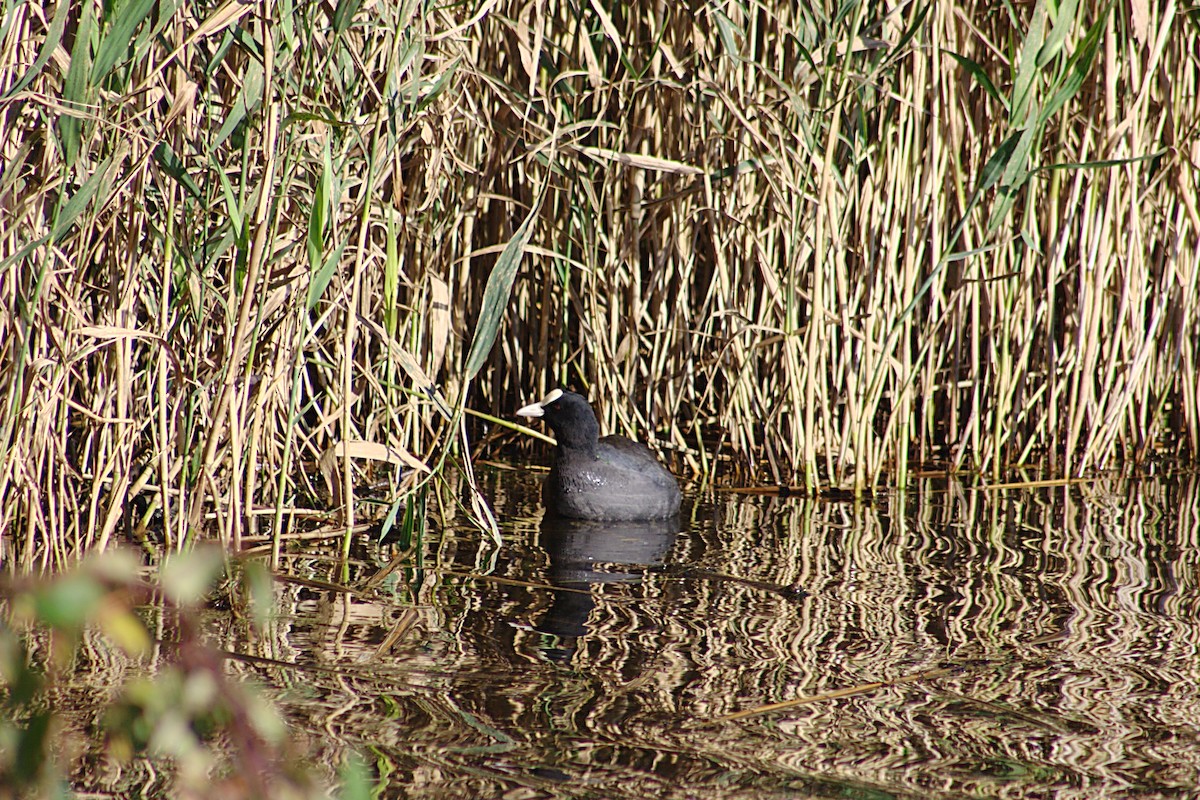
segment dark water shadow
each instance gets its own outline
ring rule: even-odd
[[[597,605],[593,589],[608,584],[636,584],[642,581],[646,571],[663,565],[675,541],[680,527],[678,518],[640,522],[606,522],[573,520],[547,515],[542,519],[538,541],[549,557],[547,577],[553,586],[560,588],[545,616],[537,626],[539,631],[556,637],[556,645],[546,648],[545,655],[554,660],[563,660],[573,654],[577,640],[588,632],[588,619]]]

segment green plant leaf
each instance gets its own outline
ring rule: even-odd
[[[1000,102],[1007,111],[1008,107],[1008,100],[1002,96],[980,65],[974,61],[949,50],[942,50],[941,52],[951,57],[972,76],[981,87],[994,99]]]
[[[374,795],[372,791],[373,783],[371,776],[371,772],[365,759],[356,752],[350,752],[339,768],[338,773],[340,784],[340,789],[336,796],[341,800],[370,800]]]
[[[97,86],[120,59],[128,52],[133,40],[134,32],[155,5],[156,0],[131,0],[131,2],[118,6],[111,15],[111,26],[98,48],[91,72],[90,82],[91,86]]]
[[[989,234],[999,229],[1015,202],[1020,189],[1025,185],[1031,173],[1029,163],[1031,151],[1039,129],[1033,125],[1029,125],[1018,133],[1016,141],[1003,166],[1003,170],[1000,176],[997,201],[989,218],[988,227]]]
[[[89,101],[88,75],[92,56],[91,41],[94,25],[94,4],[85,1],[76,33],[66,77],[63,84],[63,99],[67,106],[81,112]],[[82,137],[82,119],[72,114],[63,113],[59,116],[58,123],[65,162],[69,167],[74,164],[80,152]]]
[[[37,617],[42,624],[50,627],[64,629],[78,628],[88,621],[105,593],[104,587],[91,576],[83,573],[74,573],[58,580],[36,594],[34,607]]]
[[[256,61],[252,61],[247,65],[238,96],[229,112],[228,116],[213,139],[207,143],[208,152],[215,152],[252,111],[258,108],[262,100],[263,82],[262,66]]]
[[[339,0],[333,16],[333,24],[335,35],[339,35],[345,32],[350,26],[354,18],[362,4],[362,0]]]
[[[323,259],[326,238],[332,211],[332,198],[334,193],[332,157],[328,137],[323,145],[322,172],[317,182],[311,209],[306,240],[307,250],[312,277],[310,281],[307,299],[307,307],[310,311],[320,299],[332,278],[345,247],[345,241],[328,257]]]
[[[1057,56],[1074,26],[1077,12],[1078,0],[1066,0],[1055,10],[1055,18],[1051,29],[1038,53],[1037,66],[1042,68]]]
[[[911,23],[896,43],[891,49],[892,53],[897,57],[921,29],[922,24],[932,7],[932,3],[926,3],[913,18]]]
[[[21,788],[34,788],[39,774],[46,766],[53,746],[51,742],[55,716],[46,710],[32,715],[24,724],[20,734],[16,741],[16,752],[12,762],[14,768],[12,778],[16,785],[16,796],[22,796]]]
[[[443,73],[433,83],[425,94],[422,95],[416,107],[417,112],[423,111],[432,101],[438,97],[448,84],[452,81],[455,74],[460,63],[460,59],[455,59]]]
[[[465,372],[467,380],[472,379],[484,365],[494,343],[504,310],[507,305],[516,271],[531,236],[534,221],[541,204],[541,195],[538,201],[508,243],[492,269],[485,287],[481,310],[466,363]]]
[[[1068,61],[1062,77],[1052,97],[1039,114],[1039,125],[1043,125],[1077,93],[1090,71],[1097,52],[1101,37],[1105,28],[1109,11],[1107,8],[1097,21],[1093,24]]]
[[[242,579],[246,592],[252,617],[255,623],[260,630],[264,629],[271,619],[275,612],[275,602],[273,578],[270,571],[264,563],[256,560],[248,560],[242,564]]]
[[[310,280],[306,306],[308,310],[314,308],[324,294],[340,262],[348,242],[344,240],[314,272]]]
[[[738,45],[739,38],[744,40],[744,33],[736,27],[730,18],[722,12],[714,9],[711,13],[717,25],[720,38],[728,55],[738,61],[744,61]]]
[[[306,240],[306,245],[310,268],[314,272],[319,269],[322,265],[326,224],[326,211],[329,194],[329,172],[326,166],[318,180],[315,189],[309,217]],[[328,157],[328,143],[326,142],[326,160]]]
[[[1166,155],[1169,151],[1165,149],[1160,149],[1148,154],[1135,157],[1115,159],[1108,159],[1084,162],[1074,162],[1050,164],[1037,167],[1034,172],[1061,170],[1096,169],[1102,169],[1153,160]]]
[[[855,8],[860,4],[861,0],[842,0],[830,24],[835,26],[839,24],[848,17]]]
[[[106,173],[112,162],[111,156],[98,165],[93,173],[79,190],[68,199],[59,212],[55,221],[52,237],[55,242],[61,241],[75,221],[85,209],[105,178]]]
[[[1025,120],[1029,118],[1031,98],[1038,71],[1037,60],[1044,38],[1046,15],[1044,0],[1038,0],[1033,12],[1029,28],[1022,43],[1013,89],[1010,111],[1010,123],[1014,128],[1023,126]]]
[[[59,2],[56,7],[42,47],[35,61],[22,77],[3,97],[7,99],[24,90],[37,76],[44,67],[60,44],[68,17],[68,12],[71,6],[70,2]]]
[[[236,239],[240,242],[246,239],[246,231],[244,225],[245,209],[226,172],[221,166],[214,154],[210,152],[208,158],[213,168],[211,173],[216,175],[222,189],[222,193],[225,203],[225,212]]]
[[[399,496],[391,504],[383,522],[381,528],[377,541],[381,542],[388,537],[395,525],[397,517],[401,508],[405,508],[408,500],[407,496]]]
[[[110,641],[115,643],[128,654],[135,658],[147,654],[152,646],[152,639],[141,619],[129,609],[110,604],[102,604],[99,610],[98,619],[101,629]]]
[[[999,180],[1004,173],[1021,137],[1022,131],[1016,131],[1004,140],[987,162],[982,170],[976,192],[983,192],[990,188]]]
[[[163,141],[154,149],[154,158],[166,174],[172,178],[190,194],[194,199],[201,200],[202,194],[199,187],[186,171],[186,167],[167,142]]]
[[[160,570],[160,579],[161,587],[165,595],[178,605],[191,605],[203,599],[213,585],[224,565],[224,555],[218,547],[197,547],[194,551],[172,554],[165,559]]]

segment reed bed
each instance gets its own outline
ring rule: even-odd
[[[392,518],[424,507],[446,464],[525,441],[467,411],[496,417],[556,385],[576,386],[600,400],[604,426],[634,432],[675,457],[680,471],[707,479],[866,491],[906,483],[915,467],[999,476],[1020,465],[1064,476],[1176,457],[1195,459],[1200,442],[1197,171],[1200,160],[1200,31],[1179,3],[865,4],[477,3],[84,3],[10,3],[0,26],[0,293],[0,524],[5,562],[52,565],[132,532],[169,547],[215,535],[237,547],[247,534],[284,531],[304,509],[337,508],[336,525],[355,526],[366,477],[385,477]],[[495,530],[488,504],[471,483],[465,496],[438,498]]]

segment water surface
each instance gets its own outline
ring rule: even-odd
[[[419,543],[418,566],[394,571],[370,599],[291,585],[281,590],[281,616],[267,639],[246,640],[237,625],[213,626],[224,647],[310,666],[288,670],[240,665],[270,685],[315,759],[334,758],[348,746],[366,751],[396,797],[726,798],[1195,797],[1200,781],[1200,615],[1197,483],[1110,480],[1030,491],[984,491],[931,482],[867,505],[721,493],[694,499],[677,524],[561,524],[542,520],[535,475],[498,469],[482,476],[503,523],[504,547],[496,551],[474,528],[450,520]],[[355,576],[364,582],[393,556],[398,547],[360,541]],[[290,567],[319,573],[331,565],[294,559]]]

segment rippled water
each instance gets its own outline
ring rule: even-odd
[[[1200,781],[1200,545],[1197,482],[1101,481],[1033,491],[979,491],[935,482],[868,506],[726,493],[694,499],[677,525],[554,525],[541,521],[536,475],[495,469],[482,476],[506,538],[499,551],[475,530],[449,521],[418,544],[419,567],[396,570],[370,595],[349,596],[293,584],[281,590],[281,616],[268,638],[249,643],[233,624],[213,626],[226,648],[306,665],[302,669],[239,665],[276,689],[304,749],[331,759],[348,746],[365,751],[390,785],[386,795],[431,798],[631,798],[980,797],[1113,798],[1196,797]],[[362,585],[400,550],[360,541],[353,580]],[[293,558],[290,569],[329,578],[336,574],[331,562]]]

